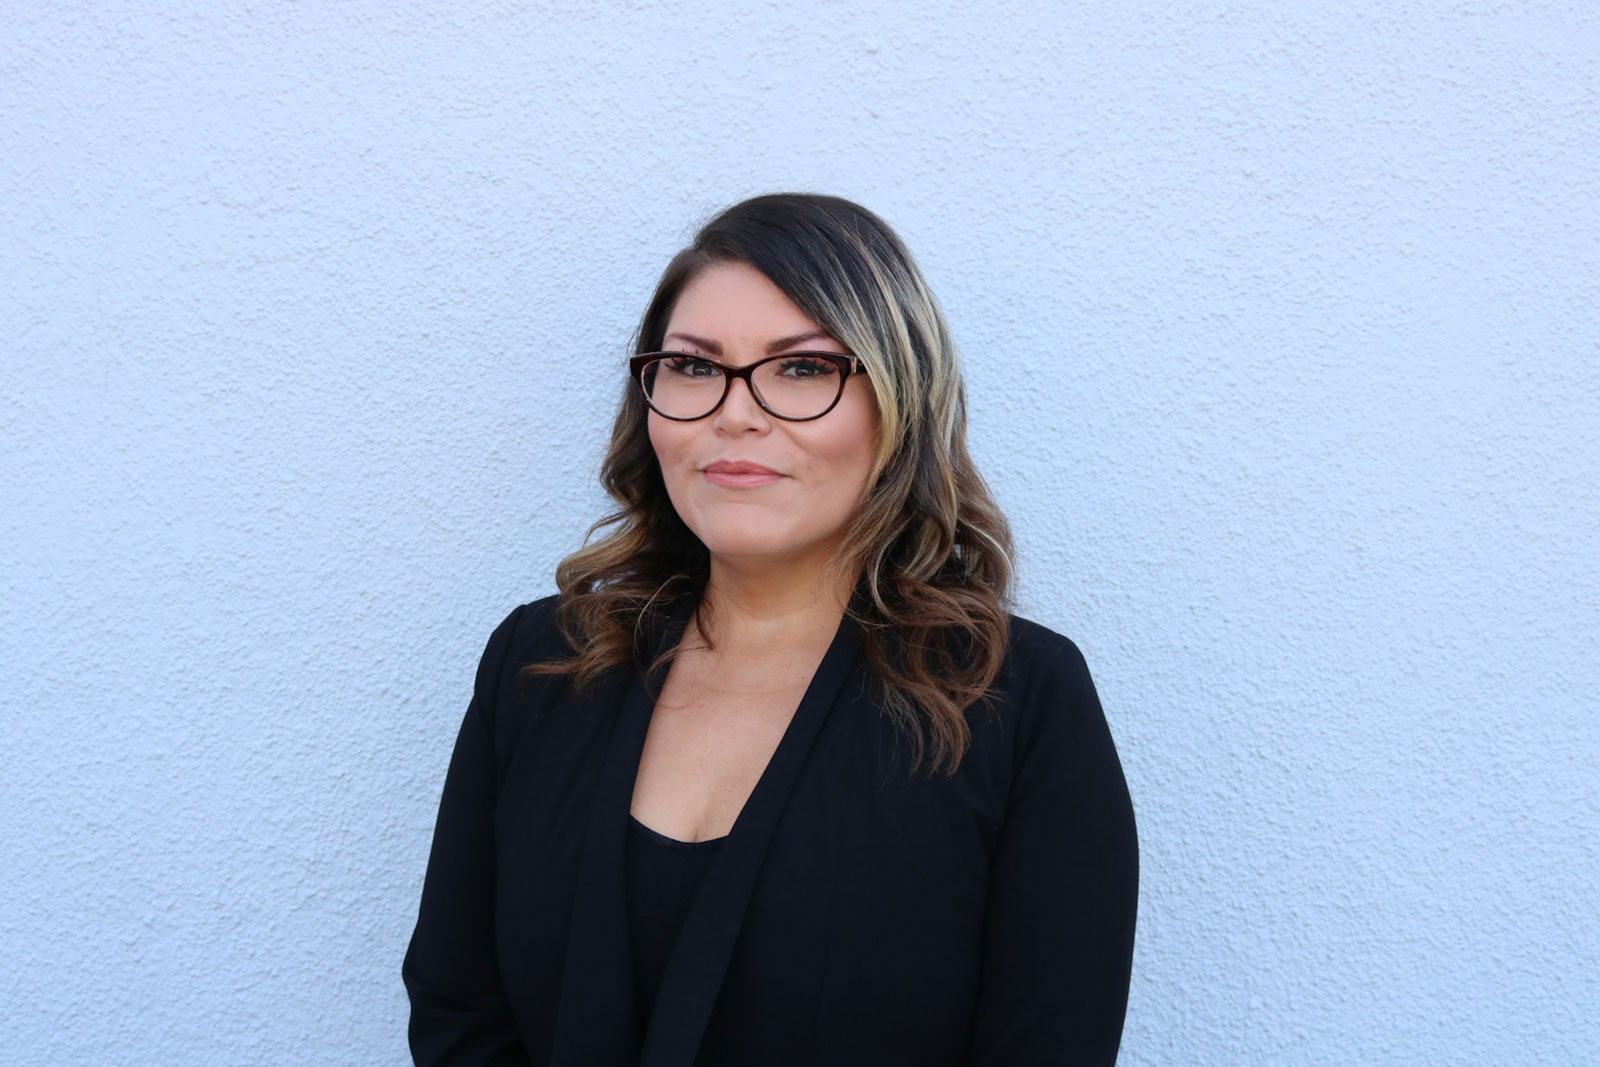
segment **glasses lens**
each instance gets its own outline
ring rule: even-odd
[[[798,353],[766,360],[755,367],[750,380],[757,397],[768,411],[784,419],[803,420],[819,417],[831,409],[840,396],[844,377],[838,364],[818,354]],[[644,364],[639,380],[650,406],[663,415],[677,419],[699,419],[711,413],[721,403],[727,390],[723,371],[711,361],[688,355],[667,355]]]
[[[721,399],[724,391],[724,377],[716,366],[703,360],[687,356],[672,356],[654,360],[644,366],[640,378],[647,401],[662,414],[673,418],[688,419],[701,417],[712,411]]]
[[[838,364],[818,356],[801,353],[769,360],[757,367],[752,376],[756,392],[767,407],[781,417],[792,419],[808,419],[822,415],[838,400],[842,385],[842,376]]]

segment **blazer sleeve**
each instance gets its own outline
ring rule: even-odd
[[[970,1061],[982,1067],[1094,1067],[1115,1064],[1129,990],[1137,899],[1138,853],[1132,804],[1109,730],[1082,655],[1067,639],[1034,626],[1022,639],[1032,647],[1020,674],[1016,762],[1004,823],[993,861],[985,927],[981,988]]]
[[[492,634],[479,666],[474,692],[461,726],[444,785],[415,930],[401,970],[411,1005],[409,1035],[412,1054],[418,1067],[517,1067],[530,1063],[500,979],[494,922],[496,870],[494,820],[497,777],[493,727],[496,695],[505,669],[520,607]]]

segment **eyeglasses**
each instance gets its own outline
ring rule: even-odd
[[[851,373],[866,374],[854,355],[826,352],[791,352],[765,358],[741,367],[731,367],[714,360],[684,353],[658,352],[634,356],[629,361],[630,373],[639,383],[648,406],[662,417],[676,421],[694,421],[711,415],[725,400],[735,379],[743,379],[759,406],[771,416],[787,421],[810,421],[824,416],[836,406]]]

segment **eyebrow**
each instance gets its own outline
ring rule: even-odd
[[[837,343],[832,337],[821,331],[810,331],[803,333],[774,340],[767,345],[768,354],[774,354],[804,343],[819,340]],[[677,331],[666,335],[664,341],[676,338],[685,341],[718,357],[722,355],[722,347],[718,342]]]

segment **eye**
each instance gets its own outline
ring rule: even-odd
[[[661,361],[669,373],[686,377],[704,378],[715,376],[720,372],[715,367],[703,359],[687,355],[667,356]]]
[[[795,380],[804,380],[838,374],[838,368],[832,361],[814,356],[799,355],[779,361],[780,373],[784,378]]]

